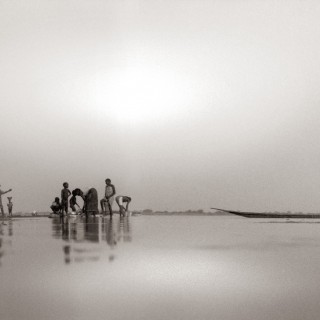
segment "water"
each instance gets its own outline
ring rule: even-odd
[[[319,319],[320,311],[319,299],[320,287],[320,222],[312,220],[301,221],[250,219],[233,216],[210,217],[206,216],[142,216],[121,218],[117,216],[111,221],[107,218],[92,218],[86,223],[82,218],[69,218],[62,224],[59,219],[37,218],[14,219],[0,228],[0,320],[41,319],[57,320],[88,319],[131,319],[162,319],[215,319],[219,320],[238,319],[282,319],[286,320]]]

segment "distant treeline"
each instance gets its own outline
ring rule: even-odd
[[[228,213],[223,212],[219,211],[211,212],[207,212],[201,209],[197,210],[178,211],[154,211],[151,209],[146,209],[141,211],[141,213],[144,215],[228,215]]]

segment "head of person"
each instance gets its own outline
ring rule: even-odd
[[[81,196],[82,192],[79,188],[77,188],[73,190],[72,193],[73,194],[74,192],[76,196]]]
[[[131,202],[131,197],[125,196],[127,197],[124,197],[123,201],[126,202]]]
[[[55,202],[59,203],[59,197],[55,197]]]
[[[8,201],[11,202],[12,197],[7,197]]]
[[[69,186],[68,182],[64,182],[63,185],[64,188],[68,188]]]
[[[110,185],[111,183],[111,179],[107,178],[105,181],[106,185]]]
[[[81,189],[76,189],[72,191],[72,195],[75,196],[79,195],[76,193],[79,191],[76,191]]]

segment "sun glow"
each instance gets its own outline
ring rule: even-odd
[[[100,111],[122,123],[136,124],[155,121],[177,117],[180,112],[186,107],[187,101],[188,86],[178,75],[168,70],[164,71],[157,68],[151,68],[139,66],[129,68],[115,72],[97,83],[96,101]]]

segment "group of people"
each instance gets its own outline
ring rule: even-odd
[[[63,216],[68,214],[69,204],[71,209],[71,214],[84,214],[87,216],[91,214],[95,215],[99,213],[98,202],[98,194],[96,188],[86,188],[82,190],[79,188],[74,189],[72,192],[69,189],[69,184],[66,182],[63,183],[63,188],[61,191],[61,199],[58,197],[56,197],[50,208],[51,208],[54,214],[59,214]],[[105,216],[108,212],[111,218],[113,214],[112,204],[113,205],[114,199],[115,200],[119,208],[120,215],[125,215],[128,210],[131,197],[122,195],[116,196],[116,189],[109,178],[105,180],[106,185],[105,188],[105,196],[100,200],[101,212]],[[81,197],[83,201],[83,207],[82,210],[77,202],[77,196]]]

